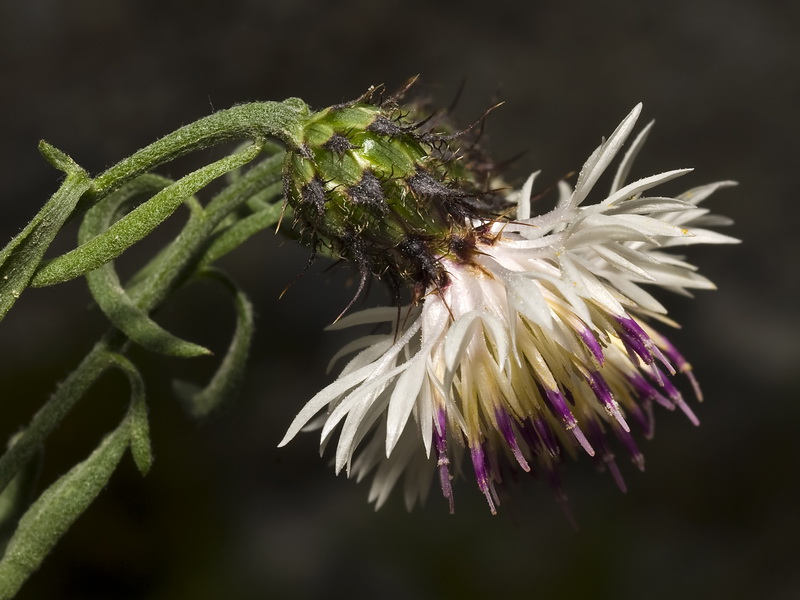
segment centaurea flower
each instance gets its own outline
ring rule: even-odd
[[[585,201],[630,134],[642,108],[639,104],[586,161],[573,187],[561,181],[557,206],[545,214],[533,217],[529,201],[536,173],[508,199],[516,202],[516,218],[473,219],[475,246],[468,254],[444,253],[436,257],[443,276],[430,281],[410,306],[367,309],[344,317],[331,328],[384,323],[392,330],[384,335],[367,335],[345,346],[334,359],[357,352],[333,382],[312,398],[294,419],[280,445],[284,445],[312,421],[320,427],[323,450],[339,428],[334,469],[360,479],[375,471],[369,497],[380,508],[402,475],[408,508],[425,498],[435,471],[443,492],[453,511],[452,477],[466,449],[479,487],[494,514],[498,501],[495,485],[508,468],[539,472],[560,492],[556,468],[563,455],[586,454],[610,471],[620,488],[625,488],[611,447],[619,443],[640,469],[644,461],[631,430],[637,427],[647,438],[653,434],[652,405],[681,410],[696,425],[697,418],[671,379],[677,372],[687,376],[699,400],[701,393],[688,362],[667,339],[652,328],[653,320],[672,324],[663,305],[644,289],[643,284],[685,293],[690,289],[713,289],[713,284],[668,248],[700,243],[731,243],[737,240],[705,228],[729,222],[697,206],[718,188],[734,184],[726,181],[695,188],[676,197],[645,194],[653,188],[686,173],[689,169],[668,171],[625,184],[631,165],[651,126],[640,132],[623,158],[606,197],[592,204]]]

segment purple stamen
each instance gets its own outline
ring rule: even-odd
[[[665,387],[665,383],[668,383],[665,378],[663,373],[653,364],[649,372],[652,379],[657,383],[659,387]]]
[[[482,445],[488,466],[488,471],[490,475],[489,484],[490,491],[497,505],[500,504],[495,493],[494,486],[494,482],[502,482],[501,469],[497,454],[492,446],[488,442],[484,441]]]
[[[534,428],[533,422],[531,416],[522,421],[519,429],[523,439],[529,448],[533,456],[537,457],[544,452],[544,446]]]
[[[450,515],[454,513],[454,497],[451,482],[451,476],[449,470],[449,458],[447,452],[446,421],[446,416],[444,411],[440,410],[437,415],[439,428],[434,427],[434,438],[437,454],[437,464],[443,496],[449,500]]]
[[[682,398],[676,403],[680,409],[687,417],[694,426],[699,426],[700,422],[699,419],[693,411],[685,402]]]
[[[687,362],[687,368],[681,371],[689,380],[696,398],[698,402],[703,402],[703,394],[699,384],[690,366]]]
[[[533,426],[548,453],[552,458],[556,458],[560,456],[560,447],[553,432],[543,416],[540,416],[533,419]]]
[[[672,383],[657,367],[653,366],[652,369],[652,374],[655,379],[659,380],[665,391],[677,406],[689,419],[692,424],[696,426],[699,425],[699,420],[693,411],[686,403],[682,396]]]
[[[577,421],[567,405],[561,393],[557,390],[553,390],[545,389],[545,395],[549,406],[556,416],[560,418],[564,424],[566,430],[571,432],[582,447],[590,456],[594,456],[595,452],[577,424]]]
[[[625,317],[617,317],[616,319],[621,328],[617,330],[619,336],[629,354],[637,356],[646,364],[652,364],[654,359],[649,349],[655,345],[649,337],[633,319]],[[636,363],[632,356],[632,362]]]
[[[627,431],[614,427],[613,430],[617,437],[622,443],[624,445],[631,456],[632,462],[636,465],[639,470],[644,471],[644,457],[638,448],[632,435]]]
[[[678,399],[681,397],[681,394],[664,373],[660,371],[656,366],[651,367],[654,377],[660,384],[664,391],[668,396],[671,399],[677,404]]]
[[[591,441],[598,451],[597,457],[602,460],[602,464],[611,474],[617,486],[623,493],[627,492],[627,488],[625,484],[624,480],[614,459],[614,455],[611,451],[601,427],[599,423],[593,419],[588,419],[588,433]]]
[[[493,496],[490,492],[490,473],[485,458],[485,454],[482,446],[480,444],[470,447],[471,456],[476,478],[479,488],[483,493],[487,500],[492,514],[496,514],[496,508],[493,500]]]
[[[671,362],[670,361],[654,343],[650,349],[652,354],[658,359],[671,375],[675,375],[676,371]]]
[[[644,363],[648,365],[653,365],[655,358],[659,360],[672,375],[675,375],[675,370],[668,358],[663,354],[654,341],[642,328],[634,319],[630,318],[621,317],[616,319],[623,329],[618,331],[619,335],[628,352],[629,355],[633,354],[641,358]],[[632,356],[632,362],[636,363]]]
[[[521,424],[520,431],[524,440],[527,444],[534,456],[539,456],[546,453],[552,458],[557,458],[560,454],[560,448],[550,428],[542,417],[527,417]]]
[[[624,430],[629,431],[629,427],[621,413],[619,406],[613,396],[611,389],[606,381],[599,372],[590,372],[587,381],[593,392],[597,398],[605,408],[609,415],[613,417],[620,425]]]
[[[505,410],[498,406],[495,410],[495,414],[499,430],[521,468],[526,472],[530,472],[530,467],[522,454],[514,433],[512,422],[511,418]]]
[[[643,377],[637,373],[627,375],[627,379],[633,388],[639,401],[654,400],[669,410],[674,410],[675,406],[671,401],[660,393]]]
[[[604,355],[601,347],[592,331],[586,327],[578,332],[584,344],[592,354],[599,365],[602,366],[604,362]]]
[[[619,490],[623,493],[627,493],[627,487],[618,466],[612,454],[606,460],[606,464],[608,469],[612,476]]]
[[[589,456],[594,456],[595,452],[591,445],[588,441],[578,425],[576,424],[571,427],[567,427],[567,430],[571,430],[571,431],[578,442],[584,450]]]
[[[698,382],[693,373],[691,365],[688,362],[673,344],[665,337],[661,336],[661,341],[664,347],[664,351],[669,359],[672,361],[680,372],[686,375],[690,382],[696,397],[698,401],[702,401],[703,395]]]
[[[646,439],[651,439],[654,432],[654,422],[652,410],[652,403],[648,400],[646,400],[640,404],[633,404],[629,409],[634,420],[642,431]]]

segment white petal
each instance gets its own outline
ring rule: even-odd
[[[694,227],[700,226],[701,227],[712,227],[729,226],[734,223],[733,219],[720,215],[712,214],[714,215],[708,214],[710,215],[703,216],[693,220],[691,225]]]
[[[694,206],[690,203],[679,199],[664,197],[643,197],[631,200],[628,200],[624,202],[608,208],[605,212],[610,215],[623,213],[632,214],[646,214],[664,212],[677,212],[692,209]]]
[[[643,178],[627,185],[617,191],[595,206],[609,206],[619,202],[624,202],[626,199],[634,197],[641,192],[676,178],[693,170],[691,169],[678,169]]]
[[[321,437],[326,438],[339,423],[343,419],[351,412],[363,415],[366,410],[392,381],[398,375],[407,369],[410,363],[404,363],[385,372],[380,376],[364,383],[341,400],[329,414],[322,431]],[[344,436],[343,432],[340,436],[340,445]]]
[[[678,196],[679,199],[684,200],[693,204],[697,205],[717,190],[726,187],[730,187],[738,185],[738,183],[734,181],[722,181],[708,184],[691,189]]]
[[[493,356],[497,364],[502,366],[506,364],[508,358],[509,346],[509,326],[499,318],[489,313],[483,315],[481,320],[485,330],[489,332],[494,348]]]
[[[577,206],[584,200],[606,168],[616,155],[635,125],[643,105],[639,102],[625,118],[611,135],[608,140],[599,146],[586,162],[580,172],[573,195],[569,202],[573,206]]]
[[[418,331],[421,325],[419,318],[414,322],[394,345],[375,363],[370,363],[343,377],[339,378],[316,395],[305,405],[294,419],[278,447],[282,446],[289,442],[310,419],[322,408],[338,398],[348,390],[361,383],[368,383],[371,379],[378,378],[383,371],[395,360],[397,355]]]
[[[530,278],[514,274],[506,279],[507,292],[510,300],[518,312],[547,331],[553,331],[552,312],[543,295],[539,284]]]
[[[377,343],[385,344],[388,340],[389,344],[388,348],[392,342],[391,338],[384,335],[370,335],[358,338],[350,342],[341,348],[330,360],[326,369],[326,373],[330,373],[334,366],[342,357],[367,347],[374,347]]]
[[[654,277],[641,267],[624,257],[619,253],[614,250],[619,246],[612,246],[608,247],[600,245],[590,246],[595,252],[613,266],[623,271],[626,271],[635,276],[647,280],[653,281]]]
[[[619,166],[611,187],[610,193],[614,193],[623,185],[627,178],[633,163],[647,138],[655,121],[650,121],[636,137],[630,147],[625,154]]]
[[[384,391],[392,379],[409,367],[409,363],[405,363],[392,370],[384,377],[363,386],[343,400],[330,415],[323,429],[323,435],[331,432],[343,417],[347,417],[340,433],[335,460],[335,468],[336,474],[351,461],[353,451],[358,440],[356,438],[363,420],[371,410],[374,417],[382,411],[386,401],[384,399],[376,412],[375,407],[376,400]]]
[[[575,263],[569,256],[565,255],[561,257],[561,264],[567,279],[575,286],[576,292],[581,296],[593,300],[602,306],[607,310],[614,315],[619,316],[625,313],[623,307],[610,292],[605,285],[600,282],[596,278],[587,268]]]
[[[690,237],[685,237],[678,239],[670,239],[661,244],[662,247],[668,247],[682,245],[688,245],[704,243],[705,244],[738,244],[741,240],[711,230],[691,228],[690,231],[693,235]]]
[[[473,337],[480,323],[480,311],[474,310],[460,317],[449,329],[446,335],[444,346],[444,365],[447,373],[454,372],[462,356]]]
[[[670,286],[701,289],[716,289],[716,287],[711,281],[697,273],[684,269],[662,264],[652,269],[651,273],[655,278],[657,283],[662,286]]]
[[[629,214],[621,214],[611,217],[649,236],[686,237],[686,238],[693,237],[693,233],[687,230],[665,222],[662,220],[643,215]]]
[[[577,315],[582,320],[587,324],[591,323],[591,317],[587,305],[576,292],[574,287],[560,277],[556,277],[545,275],[536,275],[537,278],[550,282],[569,304],[571,308]]]
[[[279,442],[278,447],[281,447],[288,443],[304,426],[309,421],[324,407],[350,389],[362,382],[374,371],[369,365],[345,377],[338,379],[314,396],[300,411],[290,425],[283,439]]]
[[[419,421],[420,429],[425,451],[426,457],[430,456],[431,447],[433,438],[434,412],[434,402],[430,383],[426,377],[417,402],[417,417]],[[430,361],[427,361],[429,367]]]
[[[530,175],[520,190],[517,205],[517,212],[516,216],[517,220],[522,220],[530,218],[530,198],[535,178],[541,171],[537,171]]]
[[[362,324],[367,324],[397,321],[400,308],[395,307],[374,307],[346,315],[337,321],[327,326],[325,330],[338,330]]]
[[[388,407],[387,417],[386,456],[390,456],[400,436],[404,429],[424,382],[426,372],[427,354],[421,352],[415,357],[410,366],[398,379],[394,386]]]
[[[635,283],[623,276],[619,276],[611,281],[619,290],[623,294],[629,298],[637,304],[639,309],[645,309],[657,314],[666,314],[666,308],[644,289]]]

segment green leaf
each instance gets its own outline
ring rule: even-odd
[[[134,342],[153,352],[180,357],[189,357],[212,354],[209,350],[201,346],[184,340],[168,332],[152,320],[146,312],[140,309],[128,295],[117,275],[112,261],[85,275],[93,297],[110,322]],[[89,211],[84,218],[78,237],[80,244],[97,237],[107,230],[119,212],[143,194],[149,194],[170,184],[168,179],[147,174],[126,185]]]
[[[254,313],[252,305],[245,295],[234,282],[221,272],[215,269],[207,268],[198,273],[197,277],[214,279],[223,284],[233,295],[237,319],[236,328],[228,349],[217,370],[205,388],[201,389],[192,383],[181,381],[173,381],[173,387],[180,400],[184,403],[191,414],[196,417],[204,417],[221,404],[235,397],[240,389],[254,329]]]
[[[210,200],[203,214],[203,218],[190,218],[180,239],[182,243],[169,245],[129,281],[126,286],[127,294],[142,308],[152,309],[163,301],[170,290],[180,285],[183,273],[189,274],[188,269],[196,266],[199,255],[206,246],[210,237],[218,230],[223,222],[236,220],[235,211],[260,193],[263,189],[280,180],[283,153],[270,157],[254,165],[232,184],[221,191]]]
[[[112,365],[121,370],[128,378],[131,396],[127,419],[130,429],[130,446],[132,455],[137,467],[143,476],[148,473],[152,465],[153,460],[148,417],[145,399],[145,386],[139,370],[124,356],[117,354],[111,354]]]
[[[212,263],[236,248],[253,235],[277,223],[283,210],[282,203],[267,204],[257,212],[239,220],[219,233],[209,245],[199,264],[204,266]],[[277,183],[263,191],[264,196],[271,196],[280,189],[281,185]]]
[[[10,537],[13,533],[19,518],[28,507],[34,498],[34,489],[40,473],[43,460],[43,453],[41,450],[30,457],[25,465],[0,494],[0,555],[2,554]],[[13,436],[9,442],[9,448],[21,437],[22,431]]]
[[[15,533],[9,542],[0,565],[0,600],[5,600],[13,597],[28,577],[36,570],[55,544],[98,495],[108,481],[129,444],[130,427],[127,418],[111,434],[107,436],[88,458],[74,467],[46,490],[31,506],[22,517]]]
[[[99,358],[105,367],[111,366],[120,369],[127,377],[131,389],[130,405],[125,418],[111,434],[107,435],[87,459],[78,464],[44,491],[22,516],[0,563],[0,600],[11,599],[30,575],[34,572],[61,537],[94,500],[109,480],[129,445],[134,459],[143,476],[153,464],[143,380],[136,367],[126,358],[118,354],[105,352]]]
[[[25,465],[33,454],[40,448],[44,441],[83,396],[88,389],[110,365],[107,347],[104,340],[100,340],[72,373],[60,384],[56,391],[36,413],[28,426],[0,459],[0,490],[4,488]]]
[[[232,207],[237,207],[272,184],[281,181],[285,152],[270,155],[270,156],[254,165],[228,186],[214,196],[208,204],[206,212],[211,220],[219,213],[228,214]]]
[[[125,250],[146,236],[170,215],[188,198],[220,176],[251,161],[260,153],[261,143],[255,143],[232,155],[227,156],[185,176],[161,191],[109,227],[106,231],[63,255],[53,259],[40,267],[32,281],[32,286],[41,287],[67,281],[97,268],[119,256]]]
[[[190,357],[210,355],[211,351],[200,345],[184,340],[165,330],[154,321],[131,300],[120,283],[112,262],[86,275],[91,293],[100,308],[112,324],[123,332],[129,339],[152,352],[179,357]]]
[[[4,317],[28,285],[45,252],[65,222],[73,212],[80,198],[92,186],[92,181],[83,169],[65,154],[57,150],[45,142],[40,142],[40,151],[53,165],[66,173],[66,178],[57,191],[27,226],[0,251],[0,321]]]
[[[140,175],[150,171],[159,165],[197,150],[210,147],[222,142],[245,139],[262,140],[267,137],[274,137],[293,149],[301,143],[302,123],[309,113],[308,106],[299,98],[289,98],[282,102],[257,102],[244,104],[220,111],[187,125],[143,148],[96,177],[92,193],[85,200],[90,201],[99,199]],[[269,152],[276,145],[269,142]]]

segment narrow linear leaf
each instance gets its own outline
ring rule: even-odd
[[[6,546],[6,551],[0,563],[0,600],[5,600],[13,597],[28,577],[34,572],[61,537],[94,500],[109,480],[120,461],[126,449],[130,446],[134,460],[142,474],[146,474],[152,463],[152,457],[143,380],[136,367],[126,358],[118,354],[105,352],[101,357],[104,364],[121,370],[127,377],[131,389],[130,405],[125,418],[111,434],[107,435],[87,459],[77,465],[46,489],[22,516],[16,530]]]
[[[153,352],[180,357],[189,357],[211,354],[206,348],[184,340],[168,332],[151,319],[145,311],[141,310],[127,294],[118,277],[112,261],[93,271],[86,274],[88,285],[93,297],[102,311],[112,324],[134,342]],[[154,175],[145,175],[131,182],[88,211],[82,222],[78,237],[78,243],[82,244],[106,231],[121,211],[144,195],[149,195],[172,184],[169,179]]]
[[[43,459],[43,453],[41,449],[29,458],[24,466],[0,494],[0,556],[4,551],[5,547],[15,528],[18,520],[34,499],[34,489],[40,475]],[[19,432],[13,436],[9,442],[10,448],[23,434]]]
[[[239,152],[214,162],[185,176],[159,192],[108,228],[105,232],[41,266],[32,281],[32,286],[41,287],[63,282],[84,274],[99,267],[120,255],[125,250],[146,236],[170,215],[188,198],[220,176],[253,160],[260,152],[261,145],[257,143],[251,145]]]
[[[105,341],[100,341],[79,365],[59,386],[56,391],[50,398],[36,413],[28,426],[0,459],[0,489],[3,489],[24,466],[28,460],[41,446],[49,435],[84,395],[87,390],[110,365],[109,354]]]
[[[215,195],[208,204],[206,213],[210,220],[220,220],[226,216],[231,209],[248,200],[276,182],[281,181],[285,153],[272,154],[267,158],[255,164],[234,182]]]
[[[119,463],[129,443],[129,424],[126,418],[111,434],[107,436],[88,458],[74,467],[42,493],[21,518],[15,533],[9,542],[0,565],[0,600],[6,600],[13,597],[25,581],[38,567],[56,543],[98,495]]]
[[[131,396],[127,418],[130,429],[130,448],[135,463],[143,476],[148,473],[152,465],[153,460],[148,417],[145,399],[145,388],[143,379],[138,369],[124,356],[117,354],[111,354],[112,365],[121,370],[128,378]]]
[[[181,284],[179,280],[183,275],[183,270],[192,264],[196,267],[196,258],[213,234],[226,219],[234,217],[235,210],[253,198],[259,196],[260,192],[281,178],[283,153],[270,157],[252,166],[240,178],[213,197],[203,212],[202,216],[192,213],[181,237],[181,245],[173,244],[166,247],[155,257],[126,284],[127,293],[141,308],[150,310],[164,300],[169,288]],[[274,150],[274,146],[268,140],[266,144]]]
[[[187,125],[156,141],[115,165],[97,177],[93,192],[86,200],[91,201],[99,199],[132,179],[180,156],[227,141],[246,139],[259,140],[269,136],[277,138],[290,147],[297,147],[301,141],[301,120],[309,114],[308,106],[299,98],[289,98],[282,102],[256,102],[244,104],[220,111]],[[274,152],[275,144],[270,141],[267,151]]]
[[[200,262],[200,266],[205,266],[214,262],[240,245],[249,238],[259,232],[276,224],[281,216],[282,208],[282,202],[268,205],[261,210],[238,221],[217,235],[208,247]]]
[[[233,294],[237,320],[234,333],[228,349],[217,370],[205,388],[200,389],[197,385],[183,381],[174,381],[173,387],[180,400],[184,403],[191,414],[196,417],[204,417],[221,404],[235,397],[239,392],[244,375],[246,361],[248,356],[254,328],[254,313],[252,305],[246,296],[231,279],[218,270],[207,268],[197,274],[197,278],[210,278],[220,282]]]
[[[263,143],[262,154],[267,158],[274,157],[278,157],[282,164],[282,160],[285,155],[285,150],[284,146],[267,138]],[[237,169],[226,174],[225,179],[226,185],[231,185],[241,180],[246,173],[241,169]],[[240,149],[246,145],[246,143],[240,145],[236,150]]]
[[[57,191],[27,226],[0,251],[0,321],[4,317],[30,282],[47,249],[68,218],[73,212],[80,198],[92,186],[92,181],[84,170],[65,154],[57,150],[45,142],[40,142],[40,151],[55,166],[66,173],[66,177]]]
[[[150,351],[161,354],[179,357],[190,357],[210,355],[211,351],[202,346],[185,340],[165,330],[136,305],[123,288],[113,267],[112,262],[86,275],[90,291],[101,310],[111,323],[126,335],[129,339]]]

